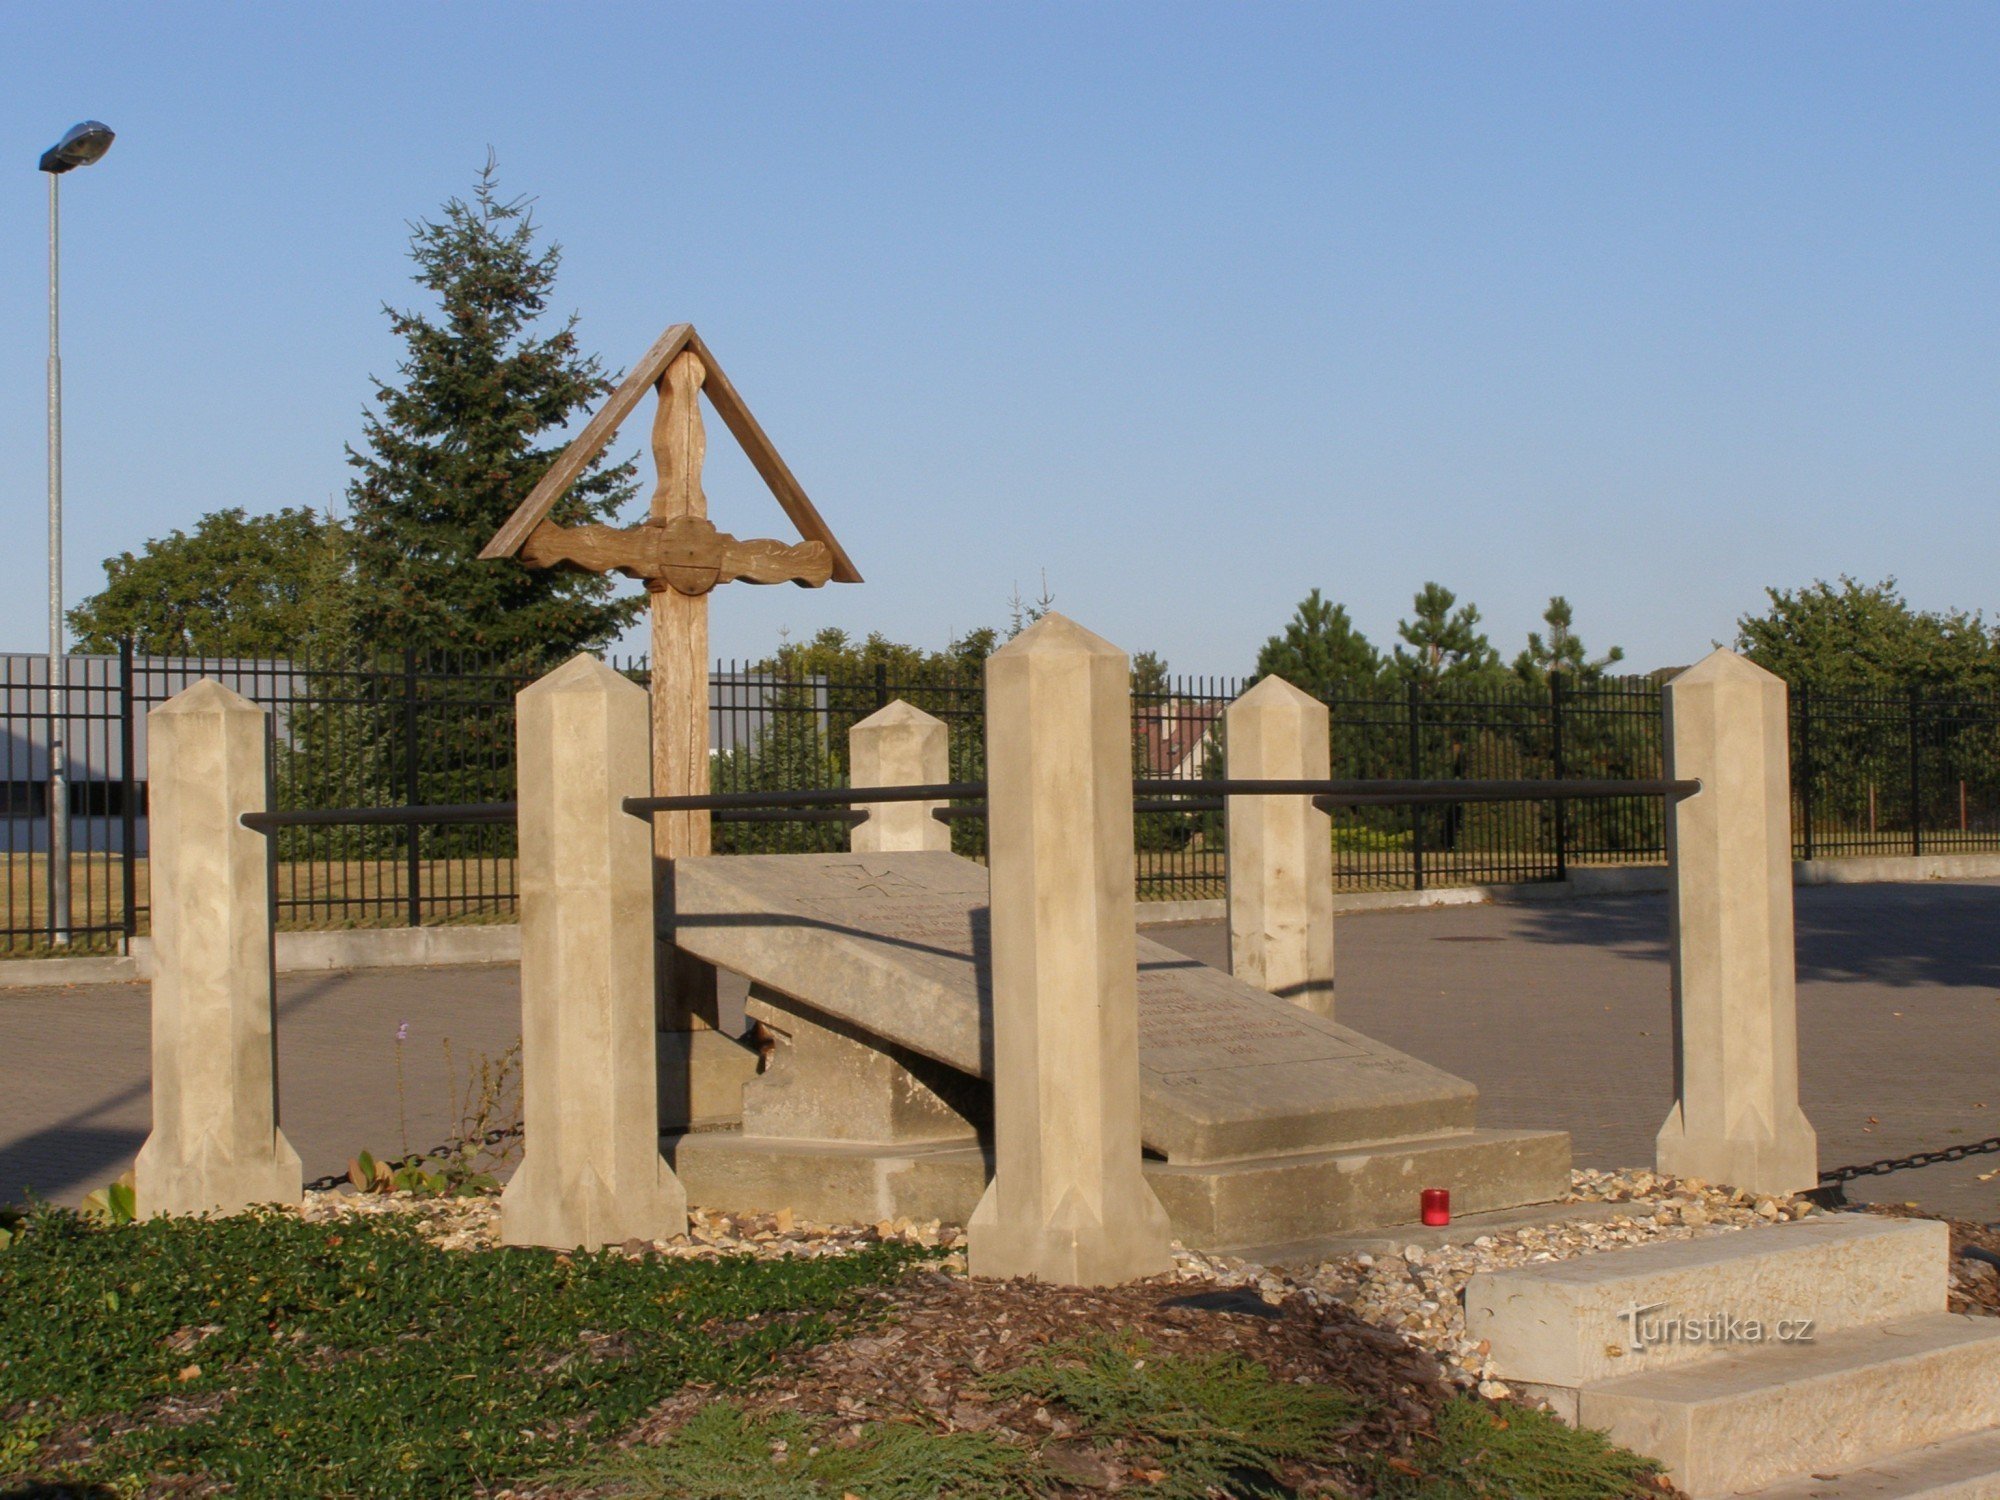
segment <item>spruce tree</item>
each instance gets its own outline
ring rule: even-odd
[[[541,326],[560,262],[560,246],[538,247],[528,199],[501,199],[490,157],[470,200],[450,199],[438,220],[415,224],[409,241],[415,281],[437,299],[438,313],[384,308],[405,349],[395,385],[375,380],[375,409],[364,414],[364,448],[347,450],[358,475],[349,486],[357,589],[356,620],[363,648],[474,652],[523,663],[605,646],[644,609],[643,597],[615,598],[610,578],[558,570],[532,570],[513,560],[480,562],[476,554],[547,470],[564,446],[559,429],[611,389],[598,360],[579,351],[575,316],[551,330]],[[608,520],[634,495],[634,464],[597,462],[581,475],[550,518],[566,526]]]

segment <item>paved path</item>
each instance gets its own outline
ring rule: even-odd
[[[1488,1124],[1570,1129],[1582,1165],[1646,1165],[1672,1093],[1665,902],[1659,896],[1350,915],[1339,921],[1340,1019],[1477,1083]],[[1829,1167],[2000,1134],[2000,882],[1811,888],[1798,892],[1803,1097]],[[312,1175],[334,1170],[358,1148],[400,1151],[395,1031],[407,1019],[403,1097],[411,1146],[435,1143],[452,1125],[441,1040],[450,1037],[461,1074],[469,1052],[500,1053],[517,1035],[517,971],[499,966],[290,977],[280,985],[281,1093],[285,1127]],[[147,995],[143,985],[0,992],[0,1202],[31,1184],[56,1201],[71,1201],[124,1169],[148,1129]],[[1977,1180],[2000,1165],[1998,1154],[1857,1183],[1852,1196],[1911,1201],[1978,1220],[2000,1220],[2000,1183]],[[1153,935],[1211,963],[1223,960],[1225,937],[1217,923],[1153,930]]]

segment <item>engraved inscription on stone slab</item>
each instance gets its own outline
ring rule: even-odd
[[[942,851],[917,853],[726,856],[681,861],[677,877],[678,941],[693,954],[755,980],[768,991],[965,1073],[982,1076],[990,1054],[989,887],[984,867]],[[1141,937],[1136,940],[1143,1139],[1171,1161],[1209,1161],[1470,1126],[1477,1091],[1451,1076]]]
[[[1162,1073],[1280,1065],[1363,1057],[1364,1050],[1317,1023],[1318,1018],[1288,1005],[1289,1015],[1233,994],[1192,994],[1186,966],[1163,969],[1142,969],[1138,979],[1140,1060],[1142,1067]]]
[[[1261,996],[1194,991],[1203,966],[1183,961],[1142,968],[1138,978],[1141,1065],[1157,1073],[1279,1065],[1362,1056],[1364,1052],[1313,1016],[1293,1006],[1274,1007]],[[979,866],[933,872],[899,863],[893,855],[832,860],[819,867],[817,889],[799,905],[828,921],[895,939],[938,945],[972,961],[983,934],[987,889]]]
[[[983,927],[986,892],[983,868],[972,866],[976,881],[948,866],[941,872],[900,864],[895,856],[832,858],[817,868],[818,881],[796,900],[800,909],[833,923],[890,938],[934,944],[970,961],[975,951],[977,925]]]

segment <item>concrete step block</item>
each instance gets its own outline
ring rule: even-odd
[[[1468,1130],[1348,1149],[1187,1166],[1147,1159],[1144,1177],[1169,1213],[1175,1235],[1192,1250],[1223,1251],[1261,1261],[1312,1259],[1341,1235],[1417,1219],[1423,1187],[1449,1187],[1455,1206],[1473,1214],[1556,1200],[1569,1188],[1569,1137],[1561,1132]],[[809,1219],[825,1222],[867,1222],[899,1216],[964,1224],[992,1173],[987,1149],[975,1143],[850,1144],[757,1137],[732,1128],[669,1136],[662,1147],[695,1204],[756,1213],[787,1207]]]
[[[1785,1479],[1867,1464],[1904,1450],[2000,1426],[2000,1319],[1937,1314],[1833,1332],[1814,1342],[1753,1346],[1700,1363],[1587,1384],[1578,1393],[1579,1423],[1605,1432],[1617,1443],[1661,1460],[1677,1484],[1696,1500],[1734,1494]]]
[[[1965,1437],[1910,1449],[1881,1460],[1836,1474],[1827,1470],[1756,1491],[1754,1500],[2000,1500],[2000,1429],[1990,1429]]]
[[[1659,1243],[1475,1275],[1466,1286],[1466,1321],[1470,1336],[1490,1341],[1492,1358],[1501,1379],[1560,1388],[1703,1361],[1733,1347],[1712,1335],[1729,1333],[1739,1343],[1754,1320],[1766,1340],[1774,1339],[1777,1325],[1811,1320],[1817,1334],[1946,1310],[1949,1230],[1942,1222],[1836,1214],[1793,1223]]]
[[[1563,1132],[1473,1129],[1391,1140],[1325,1152],[1298,1152],[1216,1164],[1146,1161],[1146,1178],[1172,1218],[1176,1235],[1190,1248],[1225,1252],[1261,1261],[1302,1258],[1315,1242],[1365,1229],[1418,1222],[1423,1188],[1448,1188],[1455,1211],[1478,1213],[1554,1201],[1569,1191],[1571,1157],[1569,1136]]]

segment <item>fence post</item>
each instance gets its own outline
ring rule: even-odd
[[[1226,878],[1230,970],[1236,977],[1317,1014],[1331,1018],[1335,1000],[1333,882],[1330,817],[1308,797],[1238,796],[1226,799]],[[1233,776],[1245,779],[1324,779],[1330,775],[1330,713],[1327,707],[1278,675],[1270,675],[1230,704],[1223,714]]]
[[[1922,814],[1921,775],[1921,688],[1913,683],[1909,690],[1908,737],[1909,781],[1909,808],[1912,856],[1922,856],[1921,820]]]
[[[1670,778],[1699,780],[1699,792],[1668,804],[1668,851],[1670,868],[1676,1101],[1656,1140],[1656,1166],[1662,1175],[1703,1178],[1755,1193],[1803,1193],[1818,1181],[1816,1136],[1799,1106],[1792,865],[1790,836],[1789,720],[1784,682],[1729,650],[1719,649],[1665,685],[1666,771]]]
[[[886,662],[878,660],[874,665],[875,706],[878,711],[887,706],[890,701],[887,680]]]
[[[1565,779],[1566,773],[1563,713],[1564,691],[1561,671],[1552,668],[1549,677],[1550,691],[1552,776],[1557,780]],[[1554,808],[1556,875],[1558,882],[1567,878],[1568,802],[1558,798]]]
[[[1807,860],[1814,859],[1813,761],[1813,724],[1810,687],[1802,683],[1798,690],[1800,764],[1797,771],[1800,816],[1803,826],[1803,845],[1801,857]]]
[[[652,836],[646,822],[621,810],[624,797],[645,795],[650,785],[650,711],[646,691],[588,655],[579,655],[520,692],[516,719],[520,847],[523,1159],[500,1199],[502,1243],[591,1250],[632,1239],[656,1240],[687,1231],[685,1190],[660,1154],[655,1045],[655,952]]]
[[[252,1203],[300,1201],[301,1162],[279,1127],[265,837],[242,826],[240,816],[267,807],[268,733],[265,712],[212,679],[202,679],[149,715],[153,817],[155,979],[152,988],[152,1129],[136,1160],[137,1209],[141,1216],[237,1211]]]
[[[1420,781],[1424,776],[1420,724],[1420,683],[1413,679],[1407,685],[1408,751],[1408,778]],[[1424,872],[1423,805],[1414,805],[1410,808],[1411,824],[1411,848],[1413,863],[1413,889],[1421,892],[1425,887]]]
[[[949,780],[948,729],[942,721],[903,700],[896,700],[849,728],[848,734],[851,788],[935,784]],[[858,804],[869,817],[850,831],[850,849],[857,853],[950,851],[950,828],[931,815],[948,804],[943,801]]]
[[[1171,1225],[1142,1168],[1134,900],[1129,661],[1124,652],[1060,615],[1051,612],[987,659],[988,737],[994,1175],[967,1225],[969,1263],[974,1276],[1029,1276],[1066,1285],[1110,1285],[1171,1270]]]
[[[119,650],[121,694],[119,732],[121,775],[121,870],[122,930],[125,951],[129,954],[131,941],[136,934],[136,800],[134,704],[134,664],[132,640],[126,636],[120,640]]]
[[[407,807],[419,805],[421,801],[420,772],[418,746],[417,657],[415,647],[405,647],[404,671],[405,798]],[[414,928],[422,925],[420,829],[412,823],[406,831],[406,894],[408,925]]]

